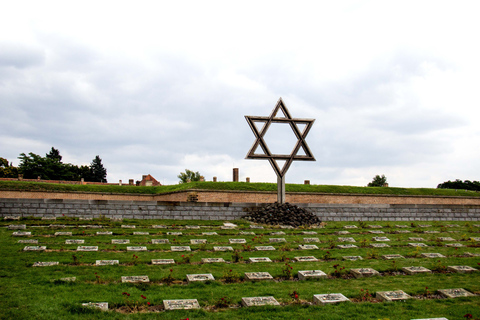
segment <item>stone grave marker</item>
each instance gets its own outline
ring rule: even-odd
[[[184,251],[191,251],[191,250],[190,246],[171,246],[171,251],[177,252]]]
[[[51,224],[50,223],[49,228],[56,229],[62,229],[67,227],[64,225]]]
[[[372,239],[375,241],[381,242],[384,241],[386,242],[391,240],[390,239],[386,237],[374,237]]]
[[[152,259],[151,261],[152,265],[158,265],[169,264],[173,264],[175,263],[174,259]]]
[[[302,234],[305,235],[315,235],[318,233],[315,231],[302,231]]]
[[[190,242],[192,244],[206,244],[207,242],[207,240],[205,239],[191,239]]]
[[[7,220],[20,220],[20,216],[14,216],[10,215],[12,216],[4,216],[4,218],[2,219]]]
[[[270,251],[277,250],[272,246],[255,246],[255,250],[260,251]]]
[[[52,262],[35,262],[33,265],[33,267],[41,267],[50,266],[59,265],[59,262],[55,262],[51,261]]]
[[[136,226],[134,225],[121,225],[121,228],[136,228]]]
[[[318,248],[318,246],[314,245],[300,245],[298,246],[299,250],[317,250]]]
[[[470,273],[478,271],[478,270],[472,267],[468,266],[448,266],[447,269],[454,272],[463,273]]]
[[[317,243],[321,242],[319,240],[319,238],[303,238],[303,241],[307,243],[313,243],[313,242]]]
[[[480,257],[480,254],[474,253],[466,252],[463,254],[469,257]]]
[[[232,223],[226,222],[222,225],[229,227],[233,227],[233,228],[237,227],[237,225]]]
[[[460,226],[458,224],[449,224],[445,226],[451,228],[458,227]]]
[[[402,270],[406,273],[410,275],[412,275],[420,273],[431,273],[432,271],[424,267],[418,266],[413,266],[411,267],[402,267]]]
[[[47,247],[45,246],[25,246],[23,250],[24,251],[45,251]]]
[[[212,236],[217,235],[219,234],[216,232],[203,232],[202,235]]]
[[[30,239],[26,240],[18,240],[18,243],[21,243],[26,244],[24,243],[33,244],[38,244],[38,240],[36,239]]]
[[[298,262],[316,262],[319,260],[313,256],[302,256],[300,257],[294,257],[294,259]]]
[[[203,263],[225,263],[225,260],[222,258],[202,258],[201,261]]]
[[[379,230],[372,230],[368,231],[370,234],[384,234],[384,232]]]
[[[123,276],[121,277],[122,283],[145,283],[150,282],[149,277],[147,276]]]
[[[371,268],[353,268],[355,269],[350,269],[350,273],[354,275],[355,278],[359,278],[376,276],[379,275],[379,272]]]
[[[119,264],[119,260],[96,260],[96,264],[94,265],[98,266],[113,265],[117,265]]]
[[[389,247],[391,246],[384,243],[373,243],[369,245],[371,246],[369,247],[380,248]]]
[[[362,260],[364,259],[360,256],[343,256],[342,258],[345,260],[353,261]]]
[[[259,280],[273,280],[273,277],[267,272],[245,272],[245,276],[246,280],[254,281]]]
[[[458,288],[454,289],[441,289],[437,290],[439,293],[448,298],[466,297],[471,296],[475,296],[475,295],[462,288]]]
[[[456,241],[456,240],[450,237],[440,237],[436,238],[439,239],[441,241]]]
[[[77,251],[98,251],[98,246],[78,246],[77,249]]]
[[[395,225],[395,227],[400,228],[407,228],[410,226],[406,225]]]
[[[113,244],[129,244],[130,242],[130,240],[128,239],[112,239],[111,242]]]
[[[24,224],[20,225],[9,225],[8,228],[10,230],[19,230],[26,229],[26,225]]]
[[[443,317],[441,318],[433,318],[417,319],[410,319],[413,320],[448,320],[447,318]]]
[[[449,243],[444,246],[449,247],[458,247],[456,248],[460,247],[464,247],[464,245],[460,243]]]
[[[183,299],[179,300],[163,300],[164,308],[166,310],[170,310],[189,309],[200,309],[199,303],[198,303],[197,299]]]
[[[145,246],[127,246],[127,251],[131,251],[138,252],[147,251],[147,247]]]
[[[479,228],[480,228],[480,225],[479,224],[475,224],[472,226]]]
[[[388,260],[400,259],[404,259],[405,257],[399,254],[390,254],[386,255],[382,255],[382,258]]]
[[[411,233],[411,231],[407,230],[395,230],[394,233],[397,234],[402,234]]]
[[[187,279],[187,283],[202,281],[213,281],[215,280],[212,274],[188,274],[186,275]]]
[[[425,241],[425,239],[420,237],[409,237],[408,240],[411,241]]]
[[[384,228],[382,226],[378,225],[370,225],[367,227],[375,229],[382,228]]]
[[[431,227],[431,225],[419,224],[418,227],[425,228]]]
[[[232,244],[245,244],[246,242],[246,240],[244,239],[229,239],[229,243]]]
[[[153,244],[169,244],[169,240],[167,239],[152,239],[151,242]]]
[[[445,258],[445,256],[439,253],[423,253],[422,252],[421,257],[428,258]]]
[[[350,300],[340,293],[335,293],[333,294],[317,294],[313,296],[313,303],[317,305],[322,305],[335,303],[344,302],[350,301]]]
[[[91,302],[87,302],[89,303],[82,303],[82,306],[85,307],[97,309],[99,309],[102,311],[108,311],[108,302],[96,302],[98,303]]]
[[[168,227],[164,225],[152,225],[152,228],[159,229],[165,229]]]
[[[84,244],[85,240],[81,239],[67,239],[66,241],[65,239],[65,244]]]
[[[200,229],[200,226],[196,225],[186,225],[186,227],[185,225],[186,229]]]
[[[269,242],[274,243],[286,242],[286,239],[284,238],[269,238]]]
[[[64,278],[60,278],[59,281],[68,282],[76,282],[76,277],[66,277]]]
[[[395,301],[402,300],[411,299],[411,296],[410,296],[401,290],[397,290],[395,291],[384,291],[376,292],[376,297],[384,301]]]
[[[266,257],[250,257],[249,260],[250,263],[268,262],[272,262],[272,260],[270,258]]]
[[[441,233],[439,231],[431,230],[425,230],[424,233],[426,234],[430,234]]]
[[[21,237],[19,236],[24,236],[28,237],[33,235],[32,234],[31,232],[26,232],[16,231],[18,232],[14,232],[13,231],[12,236]]]
[[[294,227],[289,225],[280,225],[280,228],[283,229],[294,229]]]
[[[315,279],[327,278],[328,277],[327,274],[320,270],[306,270],[304,271],[298,271],[298,276],[299,280]]]
[[[480,241],[480,237],[470,237],[469,240],[472,241],[479,242]]]
[[[250,225],[250,228],[253,229],[264,229],[264,227],[263,226],[255,225]]]
[[[42,217],[41,220],[56,220],[56,217],[48,216],[50,217]]]
[[[246,297],[242,298],[242,302],[241,302],[244,307],[260,306],[269,305],[274,305],[276,306],[280,305],[277,300],[273,297],[271,296],[267,296],[269,297]]]
[[[233,248],[230,246],[214,246],[214,251],[233,251]]]
[[[239,234],[242,235],[255,235],[255,233],[253,232],[240,231]]]
[[[149,232],[133,232],[133,235],[149,235]]]
[[[72,232],[55,232],[55,234],[53,235],[58,236],[72,236]]]
[[[271,232],[270,235],[286,235],[286,233],[282,231],[277,231],[279,232]]]
[[[98,231],[97,230],[96,235],[111,235],[114,233],[110,231]]]
[[[220,227],[220,229],[224,230],[228,230],[235,229],[235,227],[231,226],[224,226],[226,225]]]
[[[167,235],[171,235],[176,236],[182,235],[182,232],[167,232]]]
[[[346,249],[357,248],[357,246],[352,244],[347,244],[343,245],[337,245],[338,248],[342,249]]]
[[[359,228],[355,225],[345,225],[344,228],[347,229],[354,229]]]
[[[351,233],[348,231],[338,231],[337,234],[340,235],[346,235]]]
[[[424,243],[408,243],[409,246],[414,247],[427,247],[429,246]]]

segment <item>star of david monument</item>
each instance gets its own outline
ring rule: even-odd
[[[245,159],[264,159],[268,160],[277,176],[277,203],[285,203],[285,177],[286,173],[293,161],[297,160],[304,161],[316,161],[308,146],[305,139],[313,124],[316,119],[293,118],[281,98],[280,98],[269,117],[255,116],[245,116],[246,120],[254,134],[256,139],[248,153]],[[272,154],[267,145],[264,138],[268,130],[272,123],[285,123],[289,124],[297,140],[290,154]],[[263,124],[259,130],[258,124]],[[299,125],[304,127],[301,131]],[[283,165],[279,165],[278,161],[283,163]]]

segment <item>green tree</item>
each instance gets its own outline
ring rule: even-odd
[[[185,169],[185,172],[182,172],[178,175],[177,176],[180,180],[179,184],[180,183],[185,183],[195,181],[200,181],[200,174],[197,170],[197,172],[194,172],[188,169]]]
[[[0,157],[0,178],[17,178],[18,176],[18,168],[13,166],[11,163],[9,164],[8,160],[4,158]]]
[[[377,175],[373,178],[372,182],[368,183],[368,187],[382,187],[386,185],[387,183],[387,177],[386,179],[385,175],[379,176],[381,175]]]
[[[92,160],[92,161],[90,165],[90,171],[91,175],[90,180],[84,179],[88,181],[99,182],[107,182],[106,178],[107,174],[107,170],[103,167],[102,160],[98,155]]]
[[[46,162],[44,158],[31,152],[27,155],[22,152],[19,157],[20,161],[18,168],[19,173],[22,174],[25,179],[35,179],[40,176],[40,177],[44,178],[44,170]]]

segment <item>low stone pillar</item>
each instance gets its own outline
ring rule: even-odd
[[[310,185],[310,180],[304,180],[304,185]]]
[[[200,176],[200,180],[201,182],[205,181],[205,180],[204,176]]]
[[[217,177],[213,177],[213,182],[217,182]]]
[[[84,185],[85,183],[84,178],[81,178],[81,184]]]
[[[129,179],[129,185],[134,185],[134,179]]]
[[[250,183],[250,177],[247,177],[246,180],[247,183]]]
[[[119,180],[119,186],[122,186],[122,180]]]
[[[239,168],[233,168],[233,182],[238,182],[239,180]]]

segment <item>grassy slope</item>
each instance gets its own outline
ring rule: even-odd
[[[195,182],[184,184],[171,185],[155,187],[123,186],[111,186],[55,184],[15,181],[0,181],[0,190],[45,191],[88,192],[119,193],[152,194],[164,193],[191,189],[214,190],[262,191],[277,191],[277,186],[273,183],[256,183],[234,182]],[[422,195],[445,196],[459,196],[480,197],[480,193],[471,191],[444,189],[420,188],[367,187],[345,186],[286,184],[286,192],[338,193],[353,194],[375,194],[398,195]]]

